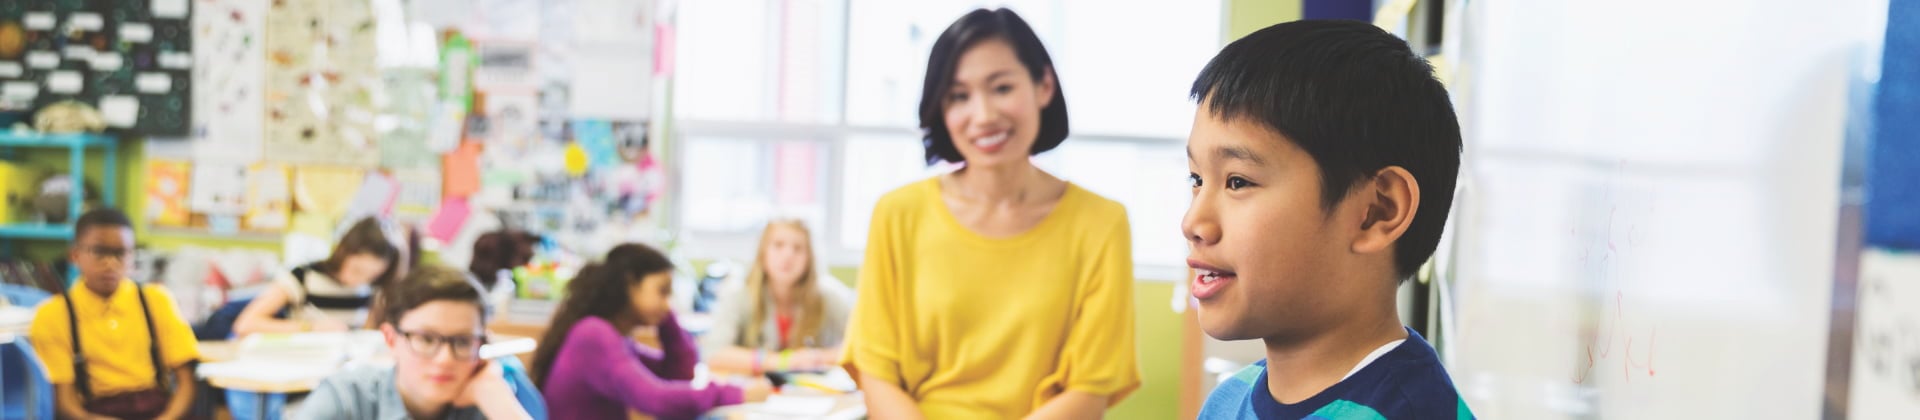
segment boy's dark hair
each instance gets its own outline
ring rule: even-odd
[[[436,264],[427,264],[411,269],[405,278],[384,287],[381,293],[383,317],[382,323],[399,324],[403,314],[431,302],[442,300],[473,304],[480,310],[481,325],[485,325],[491,311],[485,302],[480,286],[463,271]]]
[[[342,236],[327,259],[320,263],[320,270],[329,276],[338,277],[339,271],[347,258],[355,255],[368,254],[388,262],[387,268],[371,283],[375,288],[389,283],[398,271],[400,272],[403,264],[401,251],[392,238],[388,236],[379,220],[371,217],[359,220]]]
[[[108,208],[96,208],[85,213],[74,223],[74,238],[76,242],[86,233],[88,229],[99,227],[132,229],[131,219],[124,213],[116,209]]]
[[[1408,171],[1420,185],[1421,199],[1412,224],[1394,247],[1397,278],[1408,279],[1436,249],[1452,202],[1463,140],[1446,88],[1434,77],[1431,65],[1411,50],[1406,42],[1373,25],[1357,21],[1309,20],[1276,24],[1228,44],[1199,74],[1189,95],[1206,105],[1206,111],[1225,120],[1250,119],[1292,141],[1316,161],[1322,178],[1322,207],[1332,209],[1353,187],[1383,167],[1398,166]]]
[[[1049,55],[1037,35],[1027,23],[1011,10],[1001,9],[977,9],[961,17],[945,30],[933,44],[926,69],[919,111],[926,160],[929,165],[941,162],[960,162],[964,160],[945,125],[946,98],[962,55],[970,48],[986,40],[1002,40],[1011,45],[1018,59],[1027,69],[1032,80],[1039,83],[1049,74],[1054,74],[1054,93],[1049,105],[1041,111],[1040,128],[1029,155],[1038,154],[1056,148],[1068,135],[1068,115],[1062,87]]]

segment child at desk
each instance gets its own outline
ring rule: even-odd
[[[715,327],[701,338],[711,368],[723,371],[760,373],[770,371],[817,371],[833,367],[837,363],[848,317],[853,304],[852,292],[842,284],[818,274],[808,228],[799,220],[780,220],[768,223],[763,233],[755,262],[747,277],[744,292],[723,294],[714,312]]]
[[[199,357],[196,341],[187,323],[178,314],[175,302],[166,289],[156,286],[140,287],[126,277],[132,266],[135,245],[131,223],[126,215],[114,209],[96,209],[77,219],[69,257],[81,274],[75,285],[55,298],[49,299],[38,308],[29,332],[34,347],[44,363],[50,380],[56,387],[56,411],[63,418],[178,419],[188,414],[196,386],[191,364]]]
[[[284,333],[318,331],[343,331],[355,326],[367,325],[376,291],[398,275],[402,265],[402,254],[396,234],[391,236],[377,219],[365,218],[354,224],[338,242],[328,259],[296,268],[276,278],[270,287],[254,298],[241,313],[234,324],[234,335],[241,336],[263,332]],[[275,315],[284,311],[286,315],[282,320]]]
[[[383,291],[388,300],[380,329],[395,364],[389,367],[365,367],[338,373],[320,382],[307,397],[297,418],[321,420],[336,419],[533,419],[519,397],[537,391],[513,386],[499,363],[482,359],[479,353],[486,340],[484,327],[488,314],[481,287],[460,270],[430,265],[414,268],[407,277]]]
[[[1368,23],[1353,21],[1296,21],[1267,27],[1229,44],[1201,71],[1190,94],[1200,102],[1187,147],[1193,196],[1181,226],[1190,246],[1191,290],[1198,303],[1199,326],[1210,336],[1223,340],[1264,339],[1266,357],[1216,387],[1202,408],[1200,418],[1472,418],[1431,345],[1398,321],[1395,292],[1435,251],[1453,195],[1462,145],[1460,130],[1445,87],[1434,77],[1432,67],[1398,38]]]
[[[673,264],[662,254],[641,244],[624,244],[611,249],[603,262],[587,266],[567,285],[566,294],[536,352],[532,369],[537,386],[542,389],[554,418],[609,419],[626,418],[628,409],[663,419],[692,419],[718,406],[763,400],[771,389],[763,379],[744,388],[727,385],[698,386],[691,382],[699,356],[691,337],[672,316],[667,300],[671,293]],[[653,328],[659,338],[660,350],[641,348],[629,336],[637,328]]]

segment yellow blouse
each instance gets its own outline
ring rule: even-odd
[[[1108,404],[1116,404],[1140,385],[1135,348],[1131,235],[1124,206],[1071,184],[1055,208],[1036,227],[1011,238],[986,238],[962,226],[945,206],[937,176],[899,188],[882,197],[875,208],[843,360],[849,371],[874,375],[902,387],[928,418],[1019,418],[1069,389],[1109,397]]]

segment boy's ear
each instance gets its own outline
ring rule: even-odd
[[[380,327],[384,341],[390,347],[395,345],[397,337],[397,333],[391,324],[383,322]]]
[[[1410,172],[1399,166],[1389,166],[1378,171],[1360,185],[1351,199],[1364,201],[1364,214],[1361,220],[1360,231],[1352,245],[1352,251],[1358,253],[1371,253],[1391,250],[1394,244],[1409,228],[1419,206],[1420,193],[1418,184]]]

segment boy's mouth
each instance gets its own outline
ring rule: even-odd
[[[1193,260],[1189,260],[1189,265],[1194,271],[1194,278],[1189,287],[1194,298],[1204,301],[1216,295],[1237,278],[1236,273]]]

